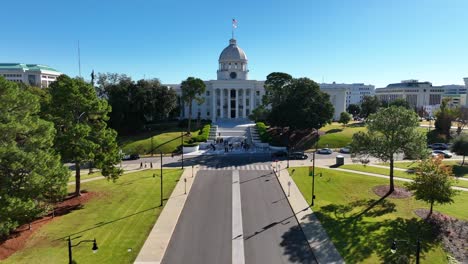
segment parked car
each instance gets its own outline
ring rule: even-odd
[[[340,148],[340,153],[349,154],[350,152],[350,146],[346,146],[342,148]]]
[[[303,160],[308,158],[308,156],[303,152],[294,152],[289,155],[289,159],[299,159]]]
[[[452,153],[446,150],[435,150],[432,152],[432,156],[434,157],[443,156],[445,158],[450,158],[454,155]]]
[[[319,154],[331,154],[334,152],[329,148],[323,148],[321,149],[320,149],[316,152]]]
[[[287,157],[288,153],[284,150],[279,150],[277,151],[272,153],[272,157]]]
[[[428,145],[428,147],[434,150],[446,150],[450,147],[447,144],[443,143],[435,143]]]
[[[139,154],[132,154],[128,155],[124,155],[122,158],[122,160],[136,160],[140,159],[140,158]]]

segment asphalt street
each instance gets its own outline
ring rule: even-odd
[[[220,169],[200,170],[197,175],[164,257],[162,263],[266,263],[270,264],[281,263],[316,263],[313,254],[280,186],[271,170],[246,170],[246,168],[257,167],[268,168],[271,164],[270,156],[253,155],[249,157],[232,156],[216,157],[216,163],[210,159],[203,160],[204,166],[212,166]],[[231,170],[222,169],[226,167],[235,168]]]

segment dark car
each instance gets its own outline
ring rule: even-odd
[[[129,155],[124,155],[122,159],[123,160],[136,160],[140,159],[140,158],[139,154],[133,154]]]
[[[446,150],[434,150],[432,153],[432,157],[436,157],[441,156],[445,158],[450,158],[454,155],[452,153]]]
[[[428,145],[428,147],[434,150],[446,150],[450,147],[447,144],[443,143],[435,143]]]
[[[303,152],[294,152],[289,155],[290,160],[291,159],[297,159],[304,160],[308,158],[308,156]]]
[[[280,151],[273,152],[272,155],[274,157],[285,157],[287,156],[287,152],[283,150],[278,150]]]

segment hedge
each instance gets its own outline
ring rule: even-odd
[[[211,127],[211,125],[209,124],[205,125],[204,125],[197,136],[193,136],[191,140],[191,142],[206,142],[208,140],[209,134]]]
[[[267,126],[262,122],[257,122],[256,124],[257,130],[259,134],[261,141],[265,143],[269,143],[272,141],[272,137],[271,136],[268,132],[267,130]]]

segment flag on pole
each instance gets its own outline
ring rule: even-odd
[[[237,28],[238,26],[238,21],[237,20],[233,18],[232,21],[232,26],[233,28]]]

